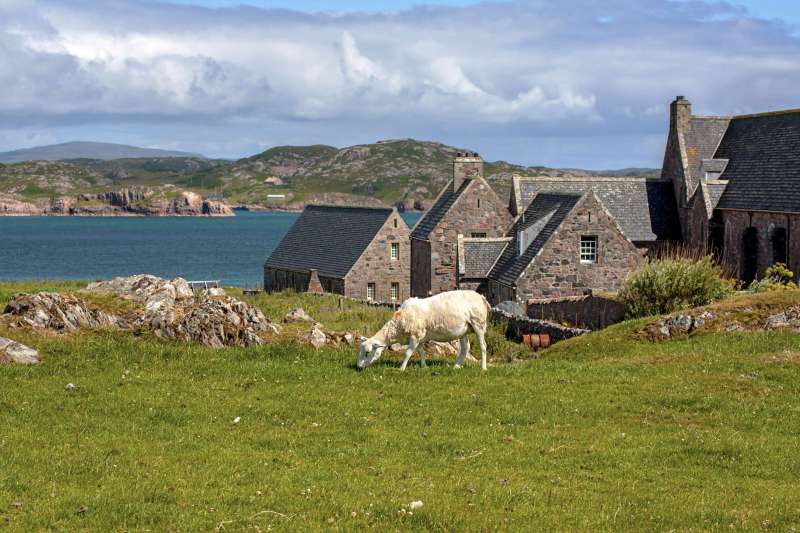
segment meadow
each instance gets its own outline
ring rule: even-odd
[[[433,359],[424,370],[416,364],[399,373],[399,355],[387,356],[364,372],[355,371],[355,347],[316,349],[298,344],[290,327],[278,341],[260,348],[215,350],[142,336],[104,332],[44,336],[0,327],[0,334],[38,348],[44,361],[37,367],[0,366],[0,531],[202,531],[415,530],[440,531],[535,530],[760,530],[793,531],[800,529],[800,457],[797,442],[800,419],[800,334],[787,332],[716,332],[662,342],[644,341],[637,335],[642,319],[557,344],[537,357],[507,363],[503,341],[494,342],[494,365],[485,373],[475,363],[456,371],[451,360]],[[390,311],[351,303],[340,313],[335,298],[281,295],[251,298],[274,320],[298,304],[330,329],[377,328]],[[78,283],[0,283],[0,303],[21,290],[75,290]],[[417,499],[424,507],[411,510],[409,503]]]

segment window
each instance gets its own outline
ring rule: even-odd
[[[368,283],[367,286],[367,300],[371,301],[375,299],[375,283]]]
[[[390,258],[393,260],[397,260],[399,257],[399,243],[391,243],[390,250]]]
[[[487,236],[488,235],[484,232],[472,232],[471,235],[472,238],[486,238]]]
[[[399,299],[399,283],[396,283],[396,282],[391,284],[391,300],[395,301]]]
[[[396,218],[393,221],[394,228],[397,228],[398,226],[398,222]]]
[[[593,263],[597,263],[597,256],[598,240],[596,236],[582,236],[580,243],[580,262],[586,264]]]
[[[479,197],[477,200],[477,208],[480,208],[481,206],[481,201]]]

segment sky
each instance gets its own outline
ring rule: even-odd
[[[479,152],[486,159],[534,165],[589,168],[659,167],[663,157],[669,102],[678,94],[691,99],[696,114],[737,114],[800,107],[800,2],[773,0],[704,1],[700,0],[519,0],[480,2],[464,0],[339,0],[239,0],[0,0],[0,151],[74,140],[113,142],[203,153],[212,157],[239,158],[279,145],[328,144],[341,147],[390,138],[413,138],[436,141]]]

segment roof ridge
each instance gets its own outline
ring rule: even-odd
[[[520,180],[531,181],[545,181],[549,182],[570,181],[576,182],[583,181],[606,182],[668,182],[671,180],[659,178],[643,177],[624,177],[602,176],[578,176],[562,177],[540,176],[517,176]]]
[[[378,207],[356,206],[344,206],[332,204],[307,204],[304,208],[321,208],[330,209],[353,210],[362,210],[385,211],[390,212],[394,210],[394,207]]]
[[[463,242],[505,242],[509,241],[513,239],[512,237],[462,237]]]
[[[748,118],[753,118],[782,115],[800,113],[800,108],[791,108],[783,110],[754,113],[740,115],[736,115],[732,117],[733,119]]]

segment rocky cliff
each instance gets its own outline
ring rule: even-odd
[[[44,205],[21,201],[12,197],[0,197],[0,216],[34,216],[38,215],[55,216],[234,216],[233,210],[223,201],[205,199],[199,194],[187,191],[177,191],[173,188],[157,191],[146,188],[125,188],[120,190],[97,193],[84,193],[75,197],[63,196],[54,199]]]

